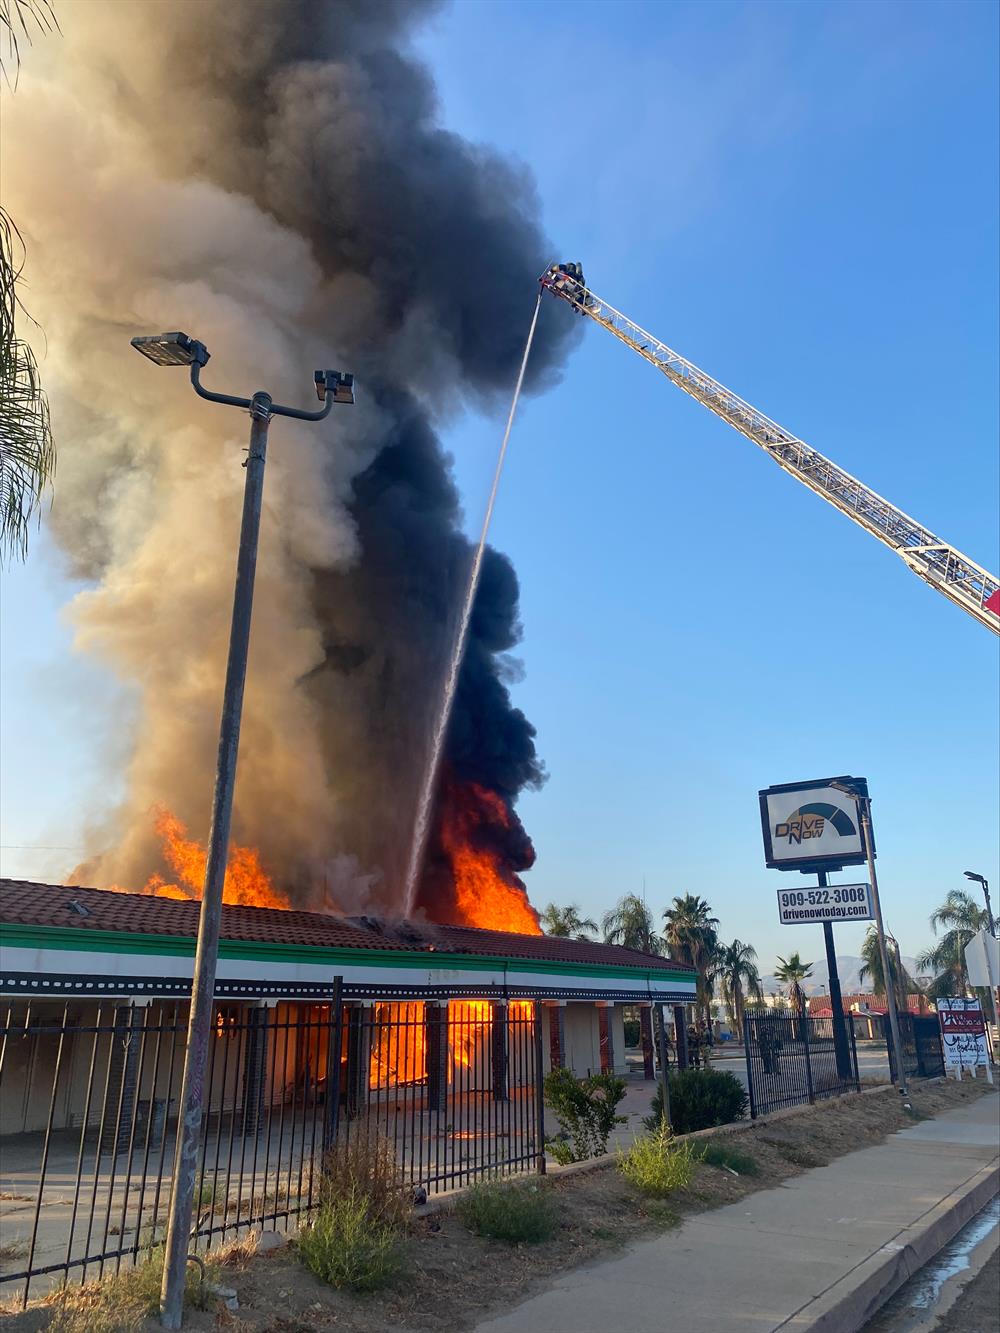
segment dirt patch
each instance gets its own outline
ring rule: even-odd
[[[249,1259],[242,1255],[225,1272],[224,1280],[238,1291],[240,1311],[192,1312],[185,1324],[190,1330],[228,1329],[233,1333],[308,1333],[335,1328],[339,1333],[381,1333],[425,1330],[461,1333],[495,1311],[521,1302],[553,1277],[645,1236],[676,1226],[685,1216],[728,1204],[848,1153],[871,1146],[916,1120],[969,1103],[991,1089],[985,1084],[942,1082],[919,1087],[909,1099],[911,1112],[895,1091],[845,1099],[757,1123],[731,1140],[756,1160],[758,1172],[739,1176],[726,1169],[699,1164],[690,1186],[664,1200],[649,1200],[633,1189],[613,1166],[539,1180],[539,1188],[552,1192],[561,1222],[555,1237],[537,1246],[510,1246],[473,1236],[450,1210],[442,1210],[414,1221],[408,1243],[408,1272],[394,1288],[362,1297],[334,1291],[302,1269],[291,1246]],[[30,1325],[19,1315],[4,1322],[11,1333],[42,1327],[36,1316]],[[157,1320],[148,1320],[148,1333],[160,1328]]]

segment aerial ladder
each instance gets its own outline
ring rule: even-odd
[[[1000,635],[1000,580],[957,550],[681,356],[587,288],[580,264],[555,264],[540,279],[542,287],[568,303],[578,313],[599,324],[657,368],[678,387],[716,414],[768,454],[781,468],[897,553],[914,573],[994,633]]]

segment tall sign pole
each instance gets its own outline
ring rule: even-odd
[[[853,1077],[854,1071],[840,985],[833,926],[837,922],[872,920],[875,914],[870,884],[829,884],[828,873],[852,865],[873,864],[874,845],[869,838],[871,857],[861,827],[858,804],[861,794],[868,795],[864,779],[832,778],[769,787],[759,793],[767,868],[817,874],[816,888],[778,891],[779,918],[783,925],[822,924],[828,969],[834,1047],[838,1076],[846,1081]],[[842,798],[846,791],[852,799],[849,805]]]
[[[891,1034],[896,1058],[896,1080],[899,1092],[905,1096],[908,1091],[901,1042],[895,991],[886,940],[875,867],[874,847],[871,830],[870,809],[871,802],[867,792],[851,791],[845,787],[845,793],[854,795],[856,800],[870,876],[877,934],[885,986]]]
[[[831,1002],[833,1035],[836,1065],[839,1077],[848,1080],[853,1074],[840,982],[832,922],[826,919],[822,922],[828,971],[828,980]],[[819,871],[818,882],[821,888],[828,888],[828,879],[826,871]]]

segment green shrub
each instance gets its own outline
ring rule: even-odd
[[[623,1023],[624,1035],[624,1044],[626,1048],[634,1048],[639,1047],[641,1040],[641,1027],[639,1019],[625,1019]]]
[[[372,1216],[368,1198],[354,1190],[338,1199],[327,1199],[318,1210],[313,1221],[302,1228],[297,1239],[298,1252],[305,1266],[318,1277],[332,1286],[361,1292],[372,1291],[389,1284],[403,1269],[403,1253],[398,1228],[390,1223],[380,1222]]]
[[[646,1194],[662,1197],[689,1185],[694,1173],[696,1158],[690,1143],[676,1143],[667,1126],[662,1123],[648,1135],[640,1138],[626,1151],[619,1154],[618,1168],[628,1181]]]
[[[699,1160],[708,1165],[728,1169],[740,1175],[759,1175],[759,1164],[755,1158],[722,1138],[712,1138],[705,1143],[698,1153]]]
[[[741,1082],[732,1074],[718,1071],[689,1069],[671,1075],[669,1079],[671,1123],[674,1133],[683,1134],[731,1123],[744,1117],[748,1106],[748,1096]],[[655,1131],[663,1118],[663,1085],[658,1083],[652,1106],[652,1114],[643,1121],[650,1131]]]
[[[208,1180],[202,1175],[196,1184],[193,1199],[193,1209],[200,1210],[215,1206],[217,1192],[222,1192],[216,1179]]]
[[[523,1182],[488,1180],[473,1185],[458,1205],[459,1214],[468,1229],[479,1235],[512,1243],[536,1243],[549,1239],[557,1226],[557,1212],[555,1204],[548,1192],[536,1185]]]
[[[567,1165],[577,1160],[569,1136],[564,1130],[560,1130],[556,1135],[548,1137],[545,1141],[546,1152],[560,1165]]]
[[[567,1068],[555,1068],[545,1077],[544,1090],[545,1104],[552,1109],[561,1127],[561,1134],[545,1144],[559,1162],[584,1160],[605,1154],[610,1135],[616,1124],[625,1123],[626,1118],[618,1115],[616,1109],[626,1092],[625,1080],[609,1073],[603,1073],[579,1079]]]

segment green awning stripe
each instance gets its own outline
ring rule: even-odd
[[[597,977],[624,976],[694,983],[695,973],[686,969],[641,968],[630,964],[600,964],[565,962],[498,955],[487,956],[462,953],[333,947],[221,939],[219,949],[219,958],[327,965],[332,967],[364,964],[388,970],[396,968],[425,969],[436,972],[458,969],[468,971],[494,971],[499,965],[510,971]],[[62,949],[72,951],[194,957],[196,943],[194,938],[61,927],[5,924],[0,925],[0,942],[9,947]]]

